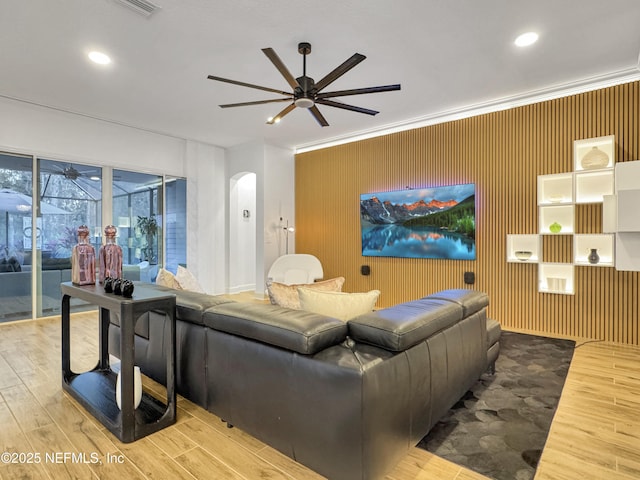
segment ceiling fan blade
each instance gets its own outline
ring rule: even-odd
[[[282,118],[294,109],[297,107],[294,105],[296,104],[292,103],[289,105],[275,116],[270,119],[265,123],[269,124],[275,124],[279,122]]]
[[[222,108],[227,108],[244,106],[257,105],[262,104],[279,102],[288,101],[292,101],[291,97],[287,98],[283,98],[268,100],[254,101],[228,104],[218,105]]]
[[[309,110],[312,115],[316,120],[322,127],[329,126],[328,122],[326,120],[317,107],[315,105],[311,107],[310,106]]]
[[[207,79],[223,82],[241,86],[257,89],[274,93],[285,95],[290,95],[292,93],[279,90],[247,83],[228,79],[211,75],[208,75]]]
[[[272,48],[265,48],[261,50],[271,61],[285,79],[291,87],[293,89],[297,88],[300,85],[298,83],[282,61],[276,53]]]
[[[325,99],[321,99],[316,101],[316,103],[343,109],[360,113],[371,115],[375,115],[379,113],[378,111],[350,105],[339,102],[334,101]]]
[[[331,92],[319,93],[316,96],[317,99],[323,99],[331,97],[337,97],[363,94],[383,92],[401,90],[401,84],[392,84],[394,85],[389,85],[373,87],[353,89],[347,90],[337,91]]]
[[[356,53],[355,54],[319,81],[315,86],[318,92],[321,90],[356,66],[366,58],[363,54]]]

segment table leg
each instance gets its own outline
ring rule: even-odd
[[[101,370],[105,370],[109,368],[110,364],[109,360],[108,333],[110,321],[110,314],[108,309],[100,308],[99,313],[99,320],[100,324],[99,329],[99,360],[97,368]]]
[[[70,296],[65,294],[62,298],[61,326],[62,332],[61,331],[62,339],[62,364],[63,382],[67,382],[73,374],[70,367]]]
[[[175,387],[175,376],[176,360],[175,356],[176,350],[176,332],[175,311],[175,307],[166,312],[166,314],[169,319],[169,335],[165,337],[169,344],[165,346],[165,352],[167,352],[166,378],[167,398],[167,410],[175,419],[177,397]]]
[[[121,417],[122,415],[121,429],[122,441],[126,443],[135,440],[136,436],[135,427],[135,409],[133,404],[134,398],[134,371],[135,353],[134,346],[135,342],[134,335],[134,331],[137,318],[134,317],[130,308],[121,308],[120,315],[120,347],[121,359],[120,367],[121,383]]]

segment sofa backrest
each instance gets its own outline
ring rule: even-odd
[[[347,326],[343,321],[310,312],[285,308],[274,305],[247,303],[226,303],[209,308],[204,314],[204,322],[206,326],[216,330],[254,340],[303,354],[310,355],[346,340]]]
[[[485,308],[488,304],[488,297],[485,293],[469,290],[445,290],[418,300],[399,304],[391,307],[362,315],[348,321],[349,335],[353,340],[377,346],[395,352],[404,351],[437,333],[457,323],[461,320]]]

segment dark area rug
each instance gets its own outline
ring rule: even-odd
[[[496,375],[484,374],[479,380],[417,446],[436,455],[497,480],[529,480],[533,478],[542,451],[561,395],[565,379],[572,359],[575,342],[523,334],[503,332],[500,342],[502,351],[496,363]]]

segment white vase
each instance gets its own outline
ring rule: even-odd
[[[609,155],[595,146],[582,157],[581,164],[582,168],[586,170],[593,169],[605,168],[609,163]]]
[[[142,387],[140,367],[134,365],[134,409],[138,408],[142,398]],[[117,407],[121,409],[121,372],[119,371],[117,376],[115,391]]]

